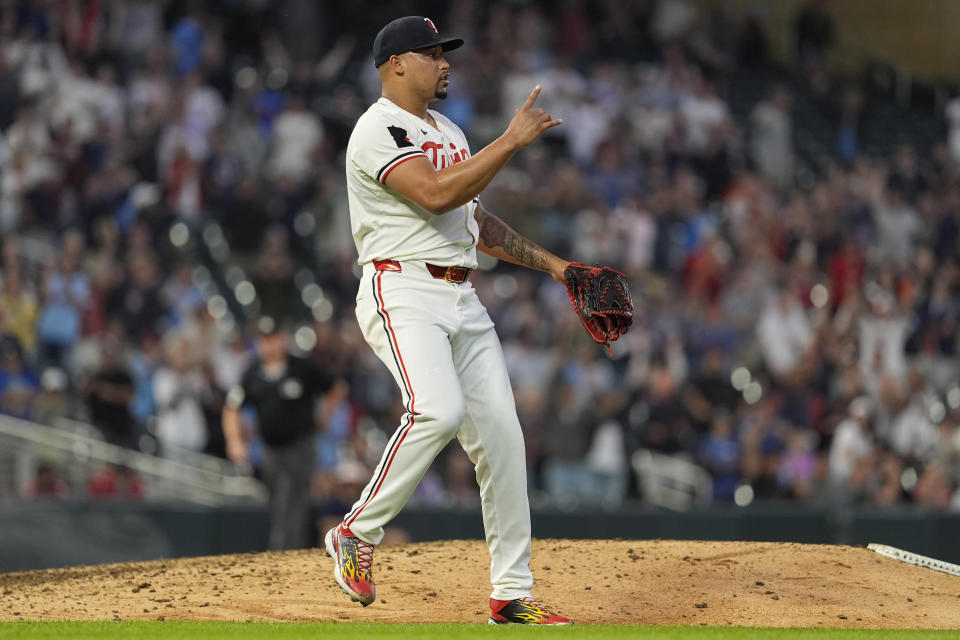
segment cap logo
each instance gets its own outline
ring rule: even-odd
[[[424,18],[424,20],[431,29],[436,33],[438,33],[438,29],[437,28],[434,24],[432,20],[428,18]]]

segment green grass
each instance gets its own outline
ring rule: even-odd
[[[192,638],[218,640],[248,639],[265,640],[335,638],[370,640],[405,637],[420,640],[465,640],[475,638],[516,638],[541,633],[553,638],[687,640],[816,639],[839,638],[843,640],[906,640],[960,638],[960,631],[913,631],[814,629],[776,629],[713,627],[678,627],[583,625],[557,628],[499,627],[485,625],[451,624],[305,623],[211,623],[168,621],[135,621],[131,622],[18,622],[0,623],[0,638],[62,639],[167,639]]]

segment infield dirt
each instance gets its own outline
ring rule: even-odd
[[[858,547],[741,542],[536,540],[532,565],[537,581],[534,596],[580,623],[771,626],[775,627],[960,628],[960,578],[904,564]],[[319,550],[257,553],[0,574],[0,620],[110,620],[114,619],[433,622],[485,622],[488,615],[488,553],[481,541],[452,541],[377,548],[374,565],[378,601],[366,608],[349,601],[332,580],[332,561]]]

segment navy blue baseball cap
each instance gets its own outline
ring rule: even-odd
[[[439,45],[444,52],[458,48],[465,42],[460,38],[442,38],[432,20],[421,16],[406,16],[392,21],[382,28],[374,40],[373,51],[375,66],[378,67],[385,62],[393,55],[397,55],[410,51],[429,48]]]

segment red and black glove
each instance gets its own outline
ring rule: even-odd
[[[633,308],[632,297],[627,283],[622,273],[609,267],[592,267],[573,262],[565,269],[564,274],[568,294],[581,322],[593,340],[600,344],[606,345],[611,355],[610,342],[616,340],[630,328],[632,322]]]

